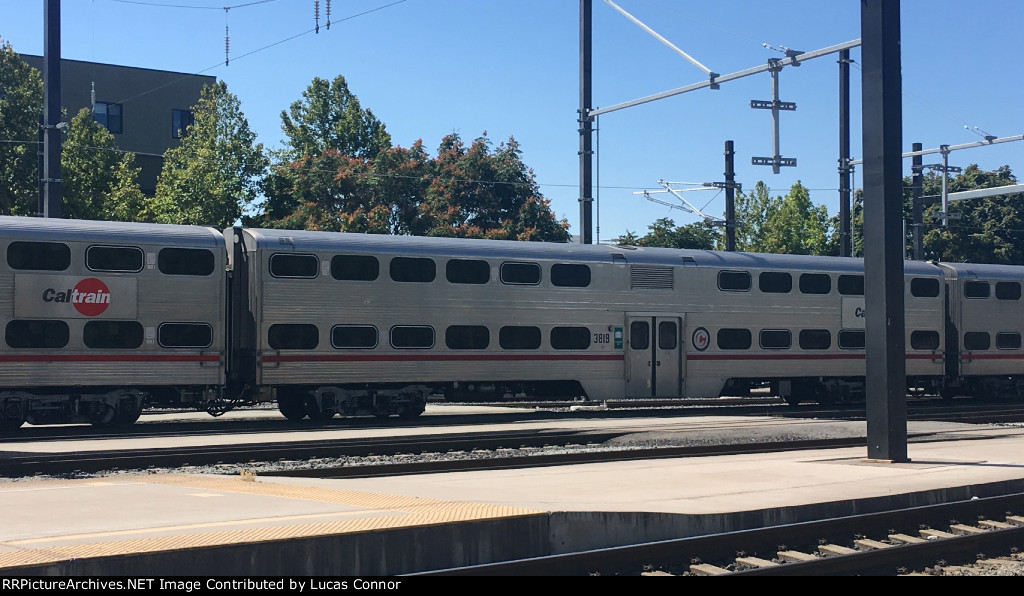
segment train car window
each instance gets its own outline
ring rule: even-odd
[[[446,278],[448,282],[456,284],[487,284],[490,280],[490,266],[487,261],[479,260],[451,259],[446,263]]]
[[[272,350],[311,350],[317,348],[319,344],[319,331],[317,326],[312,324],[277,324],[270,326],[268,332],[268,344]]]
[[[826,274],[816,274],[806,273],[799,276],[799,284],[800,292],[806,294],[816,294],[818,295],[829,294],[831,290],[831,277]]]
[[[56,349],[65,347],[69,341],[69,328],[66,322],[58,320],[12,320],[6,325],[5,340],[9,347],[17,349],[32,349],[36,348],[49,349]]]
[[[7,250],[7,262],[9,267],[16,270],[62,271],[67,269],[71,262],[71,254],[70,247],[64,243],[15,241],[9,244]]]
[[[536,285],[540,283],[541,277],[541,269],[539,265],[535,263],[524,263],[506,262],[501,265],[500,273],[501,279],[504,284],[515,285]]]
[[[378,331],[376,327],[369,325],[338,325],[332,328],[331,337],[331,342],[333,347],[339,349],[370,349],[375,348],[378,344]]]
[[[144,265],[144,254],[142,250],[136,247],[98,246],[89,246],[86,252],[86,266],[93,271],[116,272],[137,272],[142,270]]]
[[[213,327],[207,324],[187,323],[164,323],[159,326],[157,334],[159,343],[162,347],[173,348],[206,348],[212,345],[213,335]]]
[[[798,339],[800,348],[804,350],[826,350],[830,348],[832,344],[831,332],[826,329],[805,329],[800,331]]]
[[[965,297],[975,299],[981,299],[988,298],[990,294],[989,282],[979,281],[969,281],[964,284],[964,293]]]
[[[737,271],[720,271],[718,274],[718,286],[721,291],[749,291],[751,287],[751,276],[749,272]]]
[[[990,348],[991,344],[990,334],[986,332],[964,332],[963,344],[964,350],[987,350]]]
[[[717,343],[719,348],[725,350],[745,350],[750,348],[752,344],[752,335],[749,329],[735,329],[723,328],[718,331],[717,336]]]
[[[319,271],[319,259],[314,255],[308,254],[276,253],[271,255],[269,265],[271,276],[278,278],[303,278],[308,279],[317,278]]]
[[[676,350],[678,343],[678,337],[677,324],[673,321],[661,321],[658,327],[658,339],[659,349],[664,350]]]
[[[940,284],[938,279],[932,278],[913,278],[911,281],[911,294],[915,297],[935,297],[939,295]]]
[[[507,326],[501,328],[499,334],[499,344],[502,349],[511,350],[531,350],[538,349],[541,344],[541,332],[538,327],[528,326]]]
[[[783,272],[764,272],[759,275],[759,289],[765,293],[789,293],[792,289],[792,277],[789,273]]]
[[[791,330],[761,330],[759,334],[759,344],[762,349],[789,349],[792,344]]]
[[[120,321],[103,320],[99,321],[89,321],[85,323],[83,334],[83,341],[88,348],[97,349],[136,349],[142,345],[144,338],[144,329],[141,323],[134,321]]]
[[[399,257],[393,257],[390,263],[390,276],[392,280],[398,282],[421,283],[426,283],[433,282],[436,276],[436,266],[433,260],[429,258]]]
[[[448,349],[457,350],[483,350],[488,348],[490,339],[489,329],[485,326],[461,325],[454,325],[447,328],[445,334],[445,342]]]
[[[1021,338],[1021,334],[1016,332],[1002,332],[996,334],[996,345],[997,349],[1010,350],[1020,349],[1022,344]]]
[[[938,350],[940,341],[939,334],[937,331],[913,331],[911,334],[911,348],[915,350]]]
[[[215,258],[212,251],[205,249],[164,248],[158,252],[158,268],[161,273],[172,275],[207,276],[213,273],[215,266]]]
[[[865,334],[865,330],[841,330],[839,334],[838,342],[841,349],[865,349],[866,343]]]
[[[434,329],[429,326],[396,326],[391,328],[390,337],[390,342],[392,347],[398,349],[428,349],[433,347],[435,339]]]
[[[844,295],[859,296],[864,294],[864,279],[863,275],[840,275],[838,279],[837,286],[839,294]]]
[[[1018,282],[996,282],[995,294],[997,299],[1002,300],[1011,300],[1013,301],[1020,300],[1021,296],[1021,284]]]
[[[554,286],[584,288],[589,286],[591,282],[591,270],[588,265],[580,264],[554,264],[551,268],[551,281]]]
[[[643,321],[633,321],[630,326],[630,346],[631,350],[647,350],[650,346],[650,323]]]
[[[550,332],[550,342],[553,349],[560,350],[585,350],[589,348],[591,344],[591,334],[589,328],[585,327],[553,327]]]
[[[380,270],[379,261],[376,257],[368,255],[337,255],[331,258],[331,275],[333,279],[345,281],[374,281],[378,279]]]

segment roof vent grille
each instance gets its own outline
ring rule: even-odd
[[[674,276],[672,267],[647,266],[643,265],[634,265],[630,267],[630,289],[651,289],[670,290],[674,289]]]

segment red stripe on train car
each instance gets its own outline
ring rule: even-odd
[[[622,354],[606,355],[452,355],[438,354],[396,355],[392,354],[382,355],[289,355],[285,356],[267,355],[263,356],[263,361],[267,363],[322,362],[460,362],[483,361],[621,361],[625,358]]]
[[[1015,360],[1024,359],[1024,354],[975,354],[971,355],[963,355],[962,358],[964,361],[977,360]]]
[[[686,354],[687,361],[713,361],[736,360],[744,361],[757,360],[863,360],[867,357],[862,353],[856,354],[734,354]],[[942,354],[906,354],[906,360],[942,360]]]
[[[0,363],[42,363],[65,362],[105,362],[120,363],[143,362],[149,363],[170,362],[220,362],[220,355],[138,355],[134,354],[114,355],[88,354],[56,354],[52,355],[0,355]]]

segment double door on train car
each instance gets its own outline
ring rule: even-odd
[[[682,348],[681,335],[684,324],[684,317],[680,315],[640,314],[628,314],[627,319],[628,349],[627,360],[627,397],[681,397],[685,362],[685,355]]]

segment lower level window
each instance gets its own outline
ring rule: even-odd
[[[428,349],[433,347],[435,339],[433,328],[428,326],[396,326],[391,328],[390,338],[392,347],[398,349]]]
[[[304,350],[315,349],[319,343],[319,332],[316,325],[308,324],[277,324],[270,327],[268,333],[268,344],[272,349],[281,350],[287,349]]]
[[[158,327],[158,342],[162,347],[175,348],[207,348],[212,344],[213,336],[213,330],[210,325],[198,323],[164,323]]]
[[[93,349],[136,349],[142,345],[144,338],[144,330],[142,324],[136,321],[105,321],[89,321],[84,325],[83,339],[86,346]]]
[[[8,346],[17,349],[30,349],[35,348],[52,349],[65,347],[69,341],[69,327],[64,321],[56,320],[12,320],[7,324],[5,332],[5,339]]]

